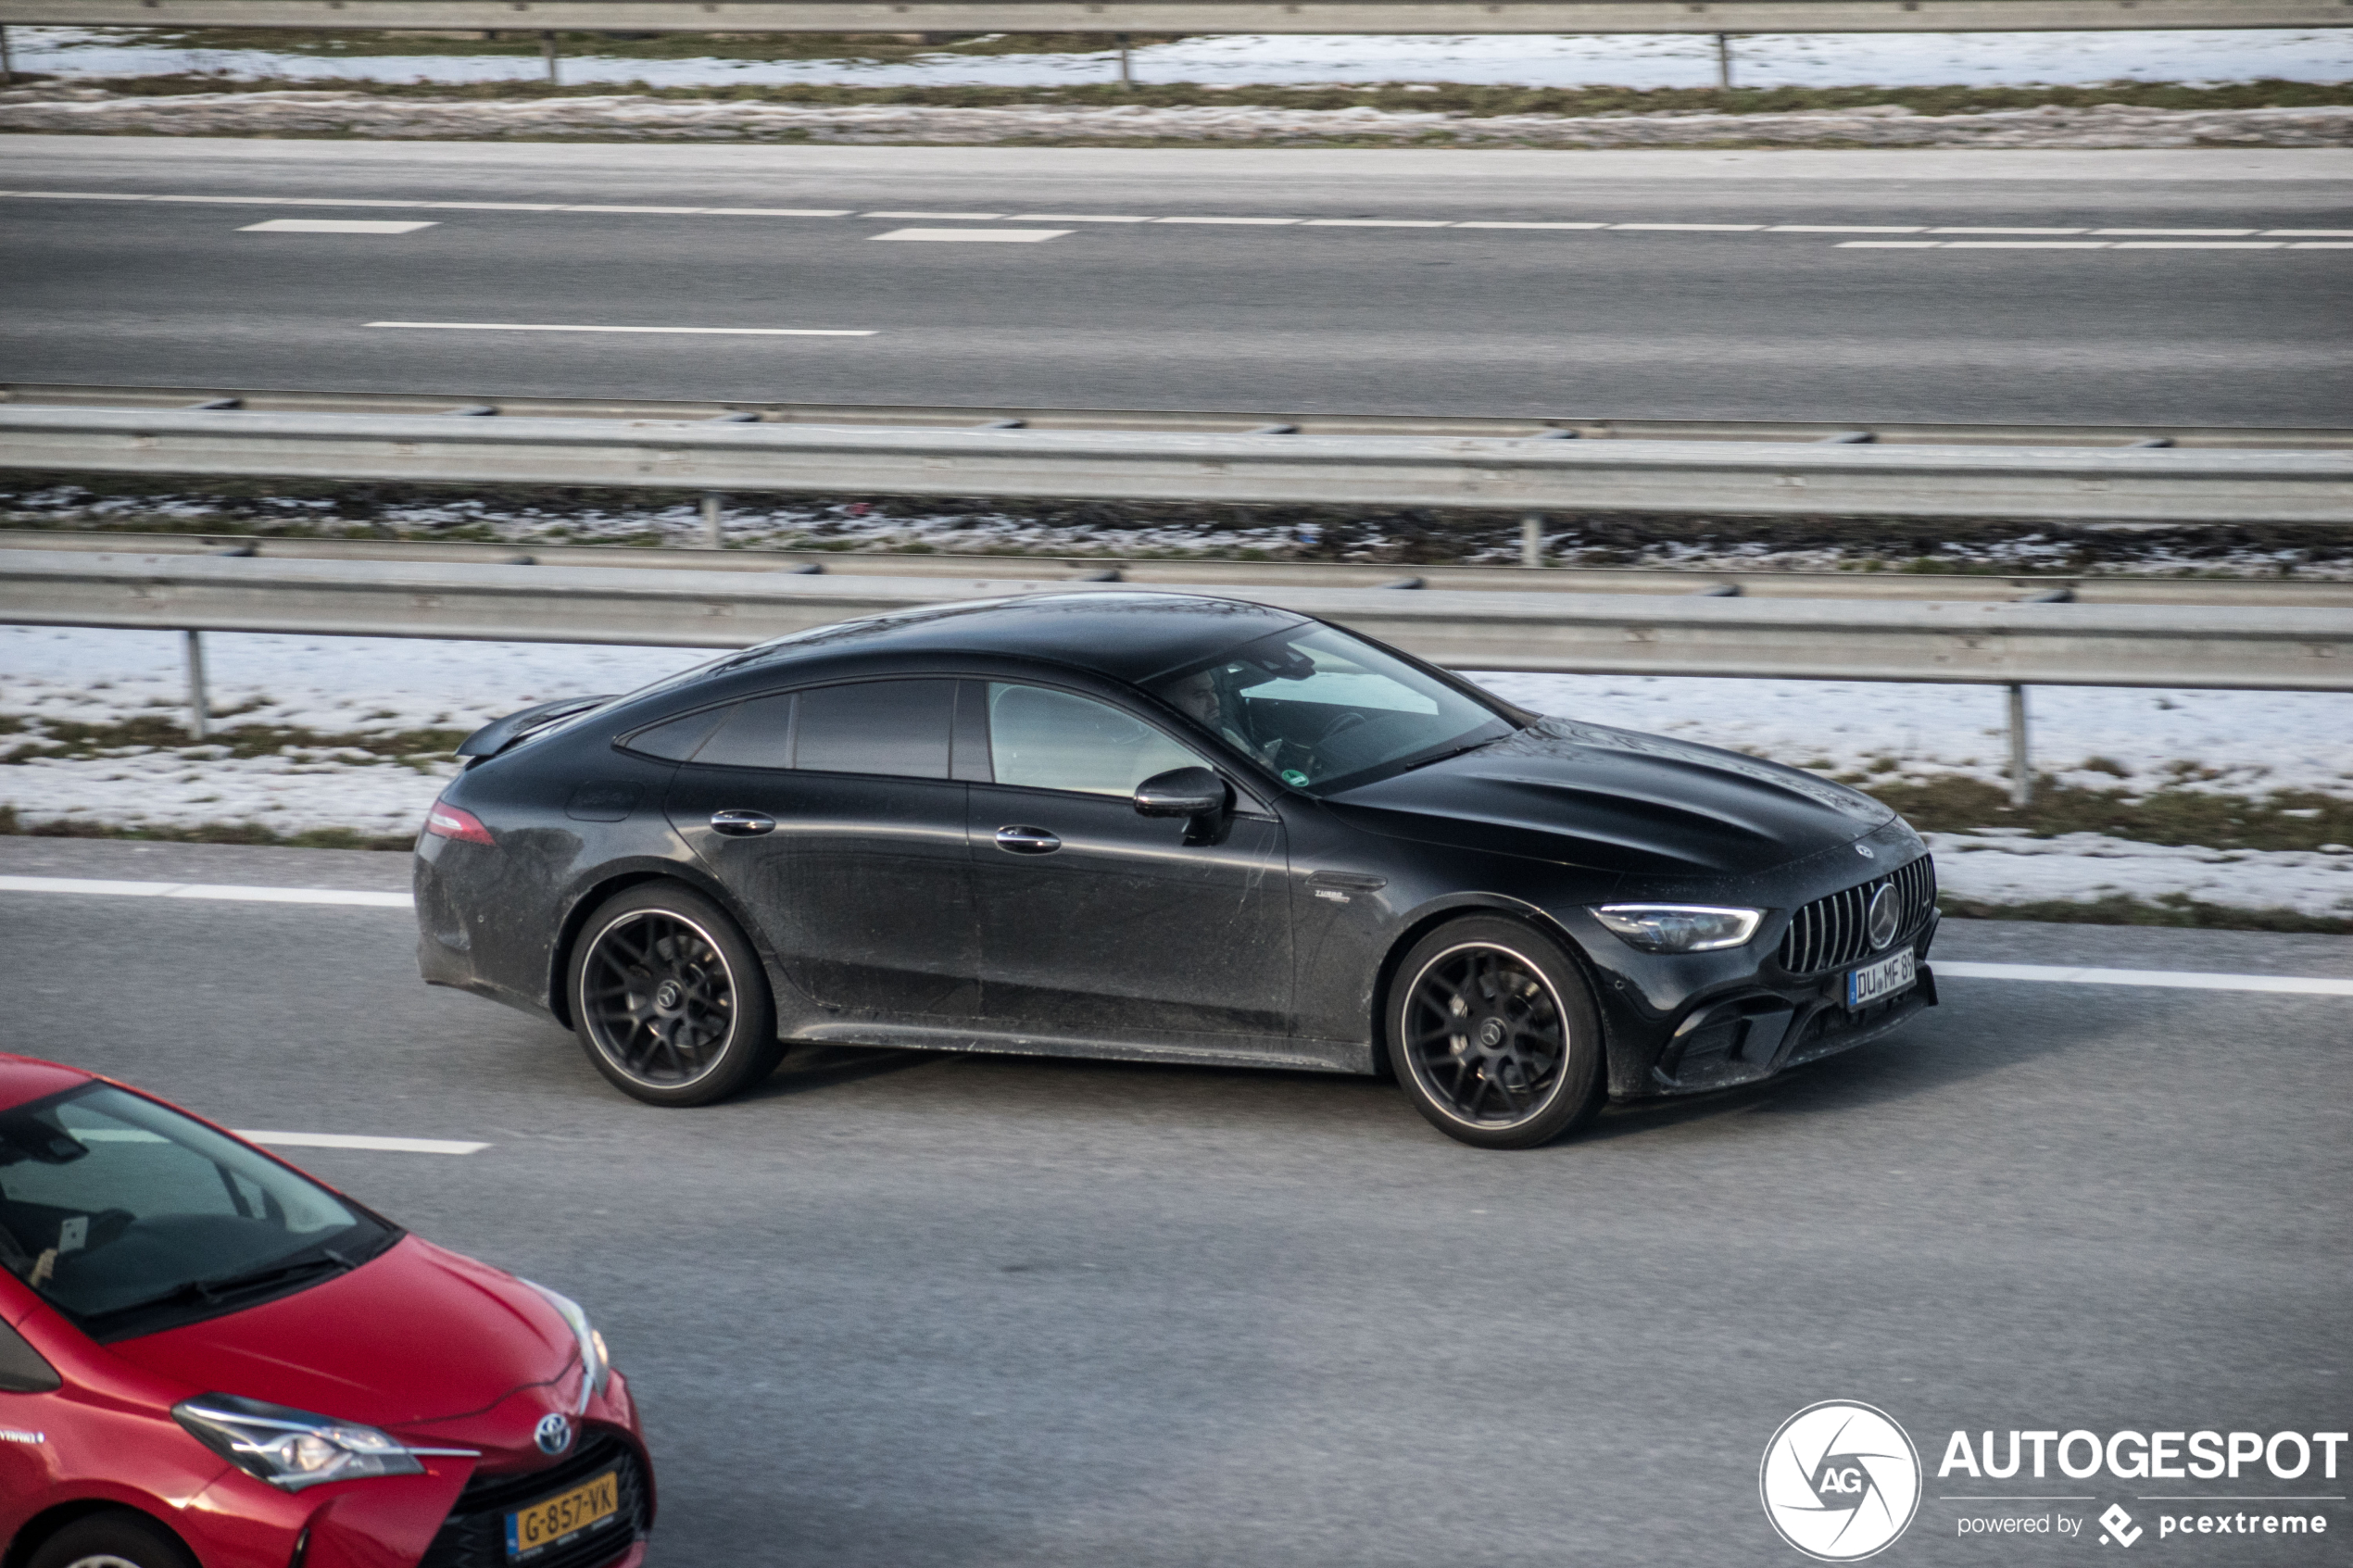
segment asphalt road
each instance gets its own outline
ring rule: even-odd
[[[765,214],[0,199],[0,260],[11,307],[0,320],[0,380],[970,405],[1874,420],[2341,424],[2353,410],[2353,153],[2334,150],[2148,153],[1644,153],[713,147],[213,141],[0,137],[0,186],[18,191],[277,199],[761,208]],[[376,321],[848,330],[862,338],[425,330]],[[281,219],[431,222],[408,233],[247,232],[244,225]],[[1461,228],[1462,223],[1731,225],[1757,228]],[[1245,224],[1072,221],[1118,217],[1254,219]],[[906,227],[950,231],[947,242],[876,243]],[[1053,236],[1024,244],[975,239],[1009,229]],[[1330,219],[1446,226],[1335,227]]]
[[[415,982],[405,911],[1,893],[0,1041],[124,1076],[237,1126],[488,1140],[467,1158],[303,1150],[301,1161],[424,1234],[568,1291],[590,1306],[648,1410],[663,1492],[657,1565],[1307,1565],[1797,1563],[1761,1514],[1757,1462],[1778,1424],[1817,1399],[1864,1399],[1903,1422],[1931,1468],[1927,1501],[1887,1562],[1984,1565],[2096,1556],[2096,1537],[1957,1538],[1958,1491],[2095,1494],[2095,1501],[2017,1507],[2082,1518],[2147,1491],[2345,1494],[2346,1481],[1938,1483],[1933,1467],[1955,1428],[2345,1430],[2353,1315],[2343,1198],[2353,1172],[2353,1000],[1952,979],[1944,1006],[1905,1035],[1753,1091],[1607,1118],[1581,1139],[1528,1155],[1481,1154],[1444,1140],[1376,1081],[1139,1066],[841,1052],[795,1062],[742,1101],[694,1112],[651,1110],[613,1094],[554,1026]],[[2347,976],[2353,947],[2341,938],[1954,923],[1939,957]],[[399,888],[404,858],[0,838],[0,872]],[[2353,1516],[2342,1503],[2297,1504],[2332,1519],[2326,1538],[2142,1539],[2133,1562],[2345,1562]]]

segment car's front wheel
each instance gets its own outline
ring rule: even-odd
[[[78,1517],[51,1535],[26,1559],[26,1568],[195,1568],[195,1560],[170,1532],[143,1515],[118,1509],[109,1509]]]
[[[1500,917],[1473,916],[1448,922],[1419,940],[1401,961],[1390,997],[1387,1036],[1394,1075],[1424,1117],[1464,1143],[1489,1148],[1528,1148],[1545,1143],[1585,1121],[1601,1106],[1605,1091],[1599,1018],[1579,970],[1557,945],[1531,927]]]
[[[676,884],[656,883],[623,890],[598,908],[584,927],[569,965],[569,996],[573,1023],[592,1062],[608,1080],[635,1098],[661,1106],[710,1104],[758,1082],[774,1069],[784,1049],[776,1035],[772,999],[759,959],[732,919],[709,898]]]

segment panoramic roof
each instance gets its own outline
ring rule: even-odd
[[[1088,669],[1127,683],[1143,682],[1284,628],[1306,623],[1305,616],[1241,600],[1187,594],[1126,590],[1038,594],[1018,598],[974,601],[874,617],[777,639],[748,652],[736,669],[821,651],[986,653],[1037,659]]]

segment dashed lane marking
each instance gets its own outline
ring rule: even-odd
[[[324,1148],[459,1156],[468,1155],[491,1147],[490,1143],[476,1141],[260,1130],[232,1129],[239,1137],[271,1148]]]
[[[275,219],[242,226],[239,232],[365,234],[404,234],[438,225],[433,220],[296,219]]]
[[[16,875],[0,875],[0,893],[16,892],[113,897],[128,897],[413,909],[413,898],[409,894],[314,887],[285,887]]]
[[[2353,979],[2215,972],[2163,971],[1936,960],[1931,966],[1937,977],[2046,983],[2353,997]]]
[[[593,333],[817,337],[870,337],[878,334],[878,330],[699,327],[692,326],[619,326],[615,325],[380,320],[363,323],[370,328],[419,330]]]
[[[870,236],[873,240],[948,243],[1041,243],[1065,236],[1073,231],[1063,229],[960,229],[906,228]]]

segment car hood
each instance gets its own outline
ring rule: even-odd
[[[468,1414],[493,1405],[521,1386],[557,1380],[577,1355],[577,1342],[564,1320],[536,1292],[515,1277],[409,1236],[370,1262],[304,1291],[235,1312],[108,1346],[121,1359],[203,1391],[234,1394],[364,1424],[395,1427]]]
[[[1750,874],[1852,841],[1892,820],[1894,810],[1870,797],[1793,768],[1721,749],[1589,723],[1548,719],[1504,740],[1327,797],[1338,813],[1369,831],[1441,845],[1554,860],[1611,872],[1677,877]]]

